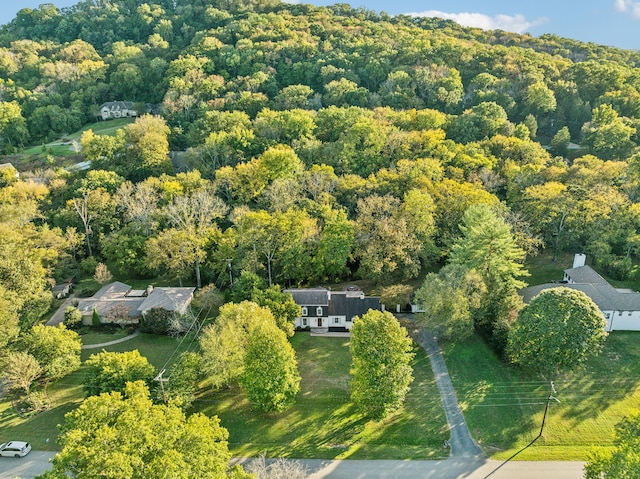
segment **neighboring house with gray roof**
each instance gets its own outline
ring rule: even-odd
[[[133,102],[125,101],[114,101],[104,103],[100,106],[99,111],[100,117],[105,120],[129,117],[137,117],[137,111],[135,111]]]
[[[581,291],[591,298],[602,312],[607,322],[606,331],[612,331],[617,330],[640,331],[640,293],[627,289],[616,288],[611,285],[591,267],[585,264],[585,255],[576,255],[573,267],[564,271],[564,280],[559,283],[551,283],[528,287],[520,291],[526,304],[541,292],[548,289],[562,286]]]
[[[384,310],[379,297],[366,297],[363,292],[358,290],[340,291],[334,291],[324,288],[307,288],[303,289],[288,289],[283,292],[291,294],[294,300],[301,308],[301,316],[295,319],[294,326],[298,329],[309,329],[314,332],[337,331],[350,331],[356,316],[361,316],[371,309],[378,310]]]
[[[102,322],[115,308],[126,309],[128,319],[118,324],[137,324],[140,317],[145,315],[147,311],[156,308],[161,308],[181,315],[185,314],[191,302],[195,288],[191,287],[162,287],[154,288],[150,286],[143,290],[135,290],[129,285],[119,282],[114,282],[104,286],[90,298],[80,299],[78,308],[82,314],[84,324],[90,324],[95,310],[100,317]]]

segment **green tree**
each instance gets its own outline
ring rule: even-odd
[[[468,270],[461,265],[450,264],[441,269],[438,273],[428,273],[422,286],[415,294],[415,301],[426,311],[420,314],[420,321],[444,339],[454,341],[463,341],[474,334],[474,323],[473,312],[480,307],[482,298],[486,293],[486,287],[480,275],[474,270]]]
[[[627,157],[636,145],[630,137],[636,133],[636,129],[626,124],[614,109],[607,103],[593,109],[592,116],[592,120],[584,125],[582,129],[583,141],[583,145],[589,147],[592,152],[599,157],[606,160],[615,159],[619,159]]]
[[[272,313],[279,328],[289,336],[293,336],[294,332],[293,325],[295,318],[300,317],[301,313],[301,308],[295,302],[291,294],[282,292],[278,285],[273,285],[265,289],[254,289],[250,299],[263,307],[267,307]]]
[[[512,362],[524,368],[541,374],[547,378],[551,378],[563,371],[577,368],[590,357],[599,354],[607,336],[605,329],[606,322],[602,313],[591,299],[583,292],[564,287],[560,287],[543,291],[520,311],[508,337],[507,354]]]
[[[252,330],[247,339],[247,347],[244,362],[244,371],[240,377],[240,381],[247,394],[250,401],[257,409],[267,412],[285,410],[300,390],[300,376],[298,372],[295,351],[289,342],[285,333],[272,323],[266,322],[259,324]]]
[[[80,367],[81,340],[79,335],[75,332],[67,329],[63,323],[55,327],[38,324],[24,335],[22,341],[26,351],[33,355],[41,366],[44,378],[50,380],[60,378],[74,371]]]
[[[0,101],[0,151],[6,154],[11,153],[17,148],[21,147],[27,140],[29,136],[29,132],[26,125],[26,121],[22,114],[21,106],[15,101],[8,102]]]
[[[202,369],[202,356],[196,353],[187,351],[180,354],[175,362],[172,366],[168,378],[169,380],[164,383],[164,389],[165,395],[162,399],[178,406],[185,410],[189,408],[195,399],[195,393],[203,376]]]
[[[553,91],[546,86],[543,82],[538,82],[528,86],[526,92],[524,100],[524,104],[528,113],[532,113],[537,117],[541,114],[547,113],[556,110],[556,99]]]
[[[153,378],[155,374],[155,369],[148,361],[146,357],[140,355],[137,349],[132,351],[122,352],[110,352],[104,351],[91,355],[85,363],[87,371],[83,381],[84,388],[88,396],[111,392],[123,392],[127,383],[135,381],[144,381],[148,384]]]
[[[202,287],[200,267],[201,263],[206,257],[206,252],[204,248],[206,238],[213,231],[217,231],[216,220],[224,217],[228,208],[224,202],[207,189],[200,189],[188,195],[180,195],[175,197],[173,202],[165,207],[163,211],[164,216],[177,228],[171,234],[172,243],[177,247],[175,251],[183,251],[187,254],[181,256],[185,263],[195,268],[196,282],[198,288]],[[158,257],[160,264],[168,265],[171,261],[171,251],[167,251],[162,257]],[[162,253],[155,248],[155,253]],[[169,234],[165,232],[159,236]]]
[[[405,278],[412,278],[418,274],[420,266],[420,255],[423,250],[423,244],[410,225],[416,218],[410,219],[403,215],[402,204],[398,199],[388,195],[384,196],[372,195],[358,201],[358,215],[356,219],[356,232],[358,239],[356,254],[360,261],[359,274],[363,277],[368,277],[380,282],[389,281],[394,277]]]
[[[564,126],[564,127],[557,131],[551,141],[550,146],[550,151],[552,155],[567,156],[569,143],[570,143],[570,133],[568,127]]]
[[[452,264],[456,264],[478,271],[487,286],[489,293],[493,294],[500,290],[514,291],[526,285],[519,278],[527,274],[522,265],[524,258],[524,251],[518,247],[510,227],[489,205],[481,204],[470,207],[464,214],[461,226],[462,235],[451,249],[449,260]]]
[[[23,351],[11,351],[3,358],[2,379],[6,382],[8,390],[21,389],[28,395],[33,382],[41,376],[43,371],[40,365],[35,357],[27,352]]]
[[[574,192],[565,185],[556,181],[550,181],[543,184],[530,186],[525,189],[520,203],[520,207],[526,218],[533,228],[542,233],[547,243],[552,245],[554,253],[553,260],[555,261],[565,239],[567,227],[577,212],[577,201],[574,197]]]
[[[153,308],[145,312],[144,316],[140,322],[140,331],[145,333],[161,335],[166,335],[169,333],[175,313],[159,307],[157,308]]]
[[[62,479],[71,476],[81,479],[104,477],[115,479],[158,479],[170,477],[175,479],[202,478],[221,479],[225,478],[242,479],[250,478],[239,466],[230,468],[226,429],[222,428],[217,417],[210,418],[200,413],[187,417],[176,405],[153,405],[147,388],[141,381],[127,384],[123,394],[119,392],[111,392],[88,398],[75,410],[66,414],[59,441],[62,449],[54,458],[52,469],[43,475],[42,479]]]
[[[0,283],[0,346],[3,350],[6,345],[13,341],[18,335],[20,330],[19,323],[19,317],[18,312],[20,308],[20,304],[17,293],[8,290]]]
[[[616,432],[613,449],[601,447],[596,448],[589,454],[584,468],[585,474],[585,479],[628,479],[640,476],[640,460],[637,453],[640,446],[640,412],[633,410],[621,422],[616,425]]]
[[[351,399],[364,414],[375,420],[383,419],[402,405],[413,379],[411,363],[414,355],[412,351],[412,342],[406,331],[391,313],[371,310],[360,318],[355,319],[351,333],[350,347],[352,356],[351,375]]]
[[[519,278],[528,274],[522,265],[525,253],[518,245],[510,225],[487,204],[471,206],[465,213],[460,228],[463,234],[452,246],[449,258],[449,262],[477,272],[486,286],[487,292],[482,299],[482,303],[477,316],[476,323],[488,332],[494,345],[500,349],[504,347],[506,340],[506,335],[520,302],[517,290],[527,284]]]
[[[220,308],[220,313],[214,324],[206,326],[201,333],[199,341],[203,359],[203,370],[213,387],[221,387],[240,377],[244,370],[245,359],[249,335],[259,324],[265,323],[275,324],[275,320],[270,310],[250,301],[243,301],[239,303],[227,303]]]
[[[347,262],[351,259],[356,237],[354,222],[348,219],[346,212],[342,209],[333,209],[328,206],[322,207],[322,227],[317,242],[317,246],[313,260],[315,271],[315,277],[319,279],[335,279],[339,278],[347,272]]]

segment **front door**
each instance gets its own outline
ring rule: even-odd
[[[317,326],[320,327],[322,327],[322,318],[318,318],[317,322]]]

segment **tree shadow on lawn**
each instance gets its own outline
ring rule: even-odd
[[[230,395],[216,406],[205,408],[203,412],[212,415],[217,413],[221,419],[221,424],[229,430],[229,443],[233,453],[240,456],[256,456],[262,454],[272,457],[286,457],[334,459],[353,443],[355,437],[364,427],[367,421],[358,414],[352,405],[344,403],[344,398],[298,398],[295,404],[282,413],[262,413],[254,410],[245,398],[240,399],[240,391],[235,391],[239,394]]]
[[[447,363],[462,408],[472,435],[488,453],[497,450],[518,448],[536,437],[540,431],[546,404],[551,393],[561,402],[551,402],[542,440],[549,446],[571,446],[609,443],[613,435],[614,425],[637,403],[640,393],[640,333],[626,333],[611,334],[602,353],[588,361],[584,368],[554,379],[555,393],[551,391],[550,381],[535,375],[527,375],[503,362],[476,338],[463,345],[445,345]]]
[[[610,334],[600,355],[590,359],[582,369],[569,374],[564,378],[556,383],[557,395],[563,402],[562,417],[576,424],[589,420],[597,420],[604,414],[618,415],[620,420],[630,407],[638,404],[632,399],[639,394],[640,382],[640,333],[634,332],[615,332]]]

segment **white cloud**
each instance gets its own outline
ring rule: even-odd
[[[622,12],[630,12],[632,17],[635,19],[640,19],[640,2],[631,0],[615,0],[615,4],[614,6],[617,11]]]
[[[436,17],[453,20],[461,25],[469,27],[476,27],[488,30],[498,29],[518,33],[522,33],[533,27],[546,23],[548,19],[544,17],[529,22],[522,14],[508,15],[501,14],[492,17],[485,14],[464,12],[460,13],[450,13],[434,10],[428,10],[429,11],[407,13],[408,15],[422,17]],[[623,2],[628,0],[615,0],[618,2]]]

